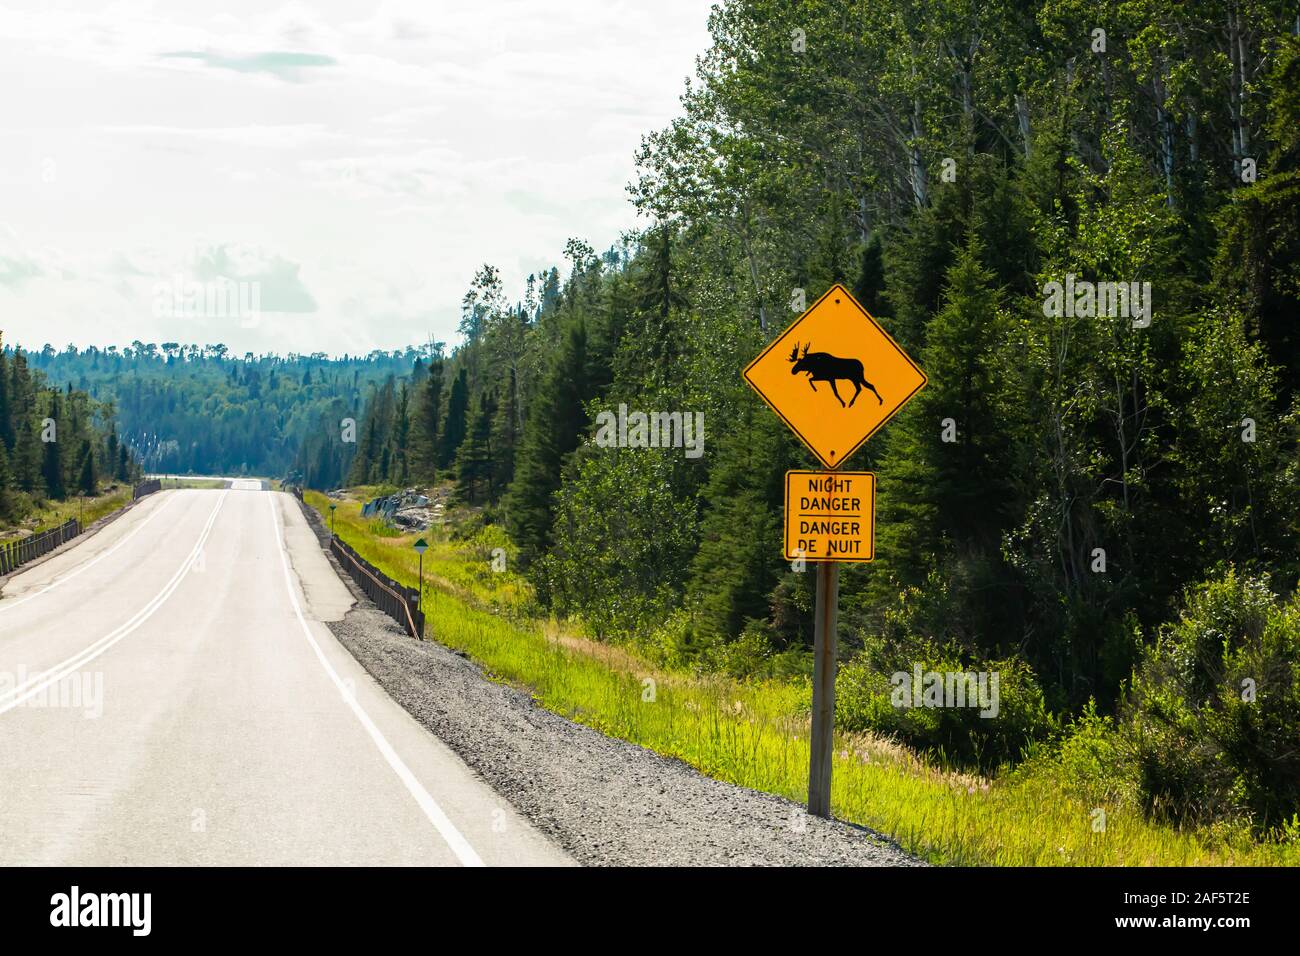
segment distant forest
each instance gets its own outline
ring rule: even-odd
[[[843,281],[929,374],[929,386],[850,463],[878,474],[877,561],[842,574],[842,725],[896,736],[954,761],[994,767],[1066,732],[1110,786],[1132,786],[1147,809],[1173,819],[1249,818],[1258,829],[1277,827],[1300,808],[1300,645],[1297,397],[1300,377],[1300,21],[1291,2],[983,2],[734,0],[714,8],[712,39],[673,123],[644,137],[631,199],[651,224],[606,254],[570,240],[564,272],[530,277],[522,301],[508,301],[498,269],[485,265],[464,300],[460,344],[372,390],[353,454],[328,465],[319,435],[298,460],[300,471],[359,484],[455,480],[460,497],[506,528],[543,607],[580,621],[598,638],[631,640],[668,663],[745,674],[804,673],[811,639],[811,577],[780,560],[783,471],[815,462],[740,380],[743,366],[831,282]],[[1003,714],[994,722],[890,706],[887,673],[982,668],[1002,673]],[[595,415],[617,408],[705,413],[706,454],[691,461],[678,449],[604,448],[593,443]],[[1054,310],[1048,290],[1077,281],[1152,284],[1151,322],[1091,310],[1086,297]],[[1244,686],[1269,688],[1243,705]]]
[[[79,349],[69,344],[62,352],[47,344],[26,359],[52,382],[75,388],[114,406],[119,434],[147,472],[231,475],[246,474],[279,477],[289,473],[302,447],[312,441],[333,439],[341,453],[339,422],[348,417],[356,418],[374,385],[411,372],[414,361],[429,350],[376,351],[361,357],[330,358],[323,354],[279,356],[232,356],[225,344],[136,343]],[[335,471],[311,473],[313,484],[337,484],[348,456],[340,454]]]

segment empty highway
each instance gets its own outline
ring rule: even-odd
[[[154,494],[94,535],[7,580],[0,604],[0,863],[44,865],[334,864],[467,865],[567,864],[571,861],[391,699],[337,642],[323,621],[339,619],[352,603],[292,498],[240,482],[228,490],[175,490]]]

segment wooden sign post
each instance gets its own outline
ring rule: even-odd
[[[839,564],[827,562],[817,564],[814,645],[814,668],[810,746],[810,761],[808,811],[814,815],[827,818],[831,817],[830,792],[832,771],[833,737],[838,644],[837,631],[839,579]]]

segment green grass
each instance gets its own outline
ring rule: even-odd
[[[543,707],[601,731],[682,760],[713,777],[802,802],[806,795],[809,750],[806,736],[807,686],[776,681],[745,682],[658,670],[621,647],[608,648],[579,639],[559,639],[555,625],[530,618],[527,587],[514,575],[493,573],[479,543],[454,543],[441,530],[429,529],[424,601],[429,634],[441,643],[466,652],[496,678],[528,690]],[[834,764],[832,803],[835,816],[889,834],[906,849],[935,863],[974,865],[1265,865],[1300,863],[1295,849],[1179,831],[1149,823],[1131,809],[1106,807],[1105,832],[1094,832],[1095,807],[1079,801],[1067,787],[1046,777],[1011,775],[989,781],[935,769],[900,747],[878,740],[839,736]],[[335,512],[335,533],[393,578],[415,585],[418,559],[410,546],[416,536],[375,537],[355,502],[342,501]],[[305,501],[328,518],[328,498],[308,491]]]
[[[75,497],[62,501],[48,501],[41,507],[33,509],[15,526],[9,530],[25,529],[34,533],[59,526],[71,518],[81,518],[84,527],[123,507],[132,501],[132,485],[113,485],[95,497],[87,497],[80,500]]]

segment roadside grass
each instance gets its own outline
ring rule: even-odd
[[[424,606],[430,633],[442,644],[465,652],[497,679],[527,690],[545,708],[603,732],[681,760],[716,778],[802,802],[806,796],[809,751],[807,732],[808,687],[791,681],[749,681],[664,671],[640,660],[631,650],[561,636],[556,626],[530,616],[531,601],[524,583],[508,572],[492,572],[479,544],[451,541],[445,531],[430,529],[426,537]],[[907,850],[934,863],[962,865],[1271,865],[1300,863],[1295,847],[1256,844],[1237,835],[1216,838],[1153,824],[1131,809],[1084,804],[1063,784],[1043,775],[1005,774],[990,780],[939,770],[898,745],[857,735],[837,735],[832,794],[834,816],[885,833]],[[417,535],[374,536],[354,501],[336,501],[335,533],[393,578],[415,585],[419,560],[411,546]],[[329,498],[307,491],[305,501],[328,519]],[[1104,829],[1098,829],[1098,810],[1105,810]],[[791,826],[798,826],[799,813],[792,811]]]
[[[0,531],[2,537],[15,536],[20,529],[36,533],[62,524],[72,518],[81,518],[84,526],[88,526],[92,523],[130,503],[132,499],[132,485],[113,484],[97,496],[79,499],[75,497],[62,501],[47,501],[44,506],[31,511],[19,522]]]
[[[432,527],[421,533],[406,533],[390,526],[382,520],[361,517],[361,504],[387,490],[380,486],[362,486],[350,489],[348,497],[330,498],[313,490],[304,492],[304,500],[322,514],[327,528],[330,520],[328,505],[335,504],[335,530],[364,557],[377,565],[400,568],[402,574],[390,574],[396,579],[410,582],[413,587],[418,579],[419,559],[411,545],[422,536],[428,545],[423,564],[427,583],[434,581],[444,590],[468,600],[476,606],[498,611],[514,618],[532,615],[536,610],[530,587],[522,577],[509,571],[496,572],[491,568],[495,548],[505,548],[507,569],[513,564],[514,548],[500,529],[490,525],[468,540],[454,540],[446,527]]]

